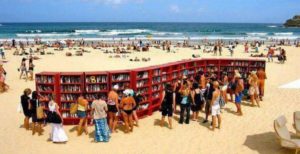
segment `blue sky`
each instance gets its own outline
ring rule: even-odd
[[[250,22],[255,23],[282,23],[289,18],[296,14],[300,14],[300,0],[0,0],[0,22],[103,22],[101,21],[118,22],[134,21],[141,22],[224,22],[235,22],[246,23]]]

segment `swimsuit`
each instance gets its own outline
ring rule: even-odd
[[[123,110],[127,115],[131,115],[133,111],[134,110]]]

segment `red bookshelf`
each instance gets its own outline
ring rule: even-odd
[[[58,95],[60,99],[57,103],[60,105],[60,109],[62,113],[62,116],[64,120],[64,124],[70,125],[78,124],[79,120],[77,117],[77,114],[70,114],[70,107],[72,103],[76,103],[79,96],[84,94],[84,73],[79,73],[72,72],[68,73],[60,73],[59,77],[59,95]]]
[[[159,109],[162,97],[162,92],[166,83],[174,83],[184,75],[189,76],[195,76],[200,71],[207,73],[214,71],[219,79],[223,77],[223,72],[227,72],[229,77],[232,78],[234,74],[235,69],[239,70],[242,76],[246,76],[252,71],[257,71],[260,67],[265,68],[266,64],[265,60],[253,59],[198,59],[196,60],[184,60],[161,65],[130,70],[111,71],[103,72],[84,72],[80,73],[76,72],[65,73],[45,72],[36,74],[36,89],[39,94],[49,98],[52,94],[56,95],[56,101],[60,107],[64,120],[64,124],[77,124],[79,120],[76,114],[72,115],[69,113],[70,105],[76,102],[78,96],[82,94],[86,97],[90,106],[95,97],[96,94],[100,93],[107,95],[114,85],[119,85],[118,93],[122,97],[122,92],[127,88],[131,88],[136,92],[141,94],[143,98],[137,111],[138,117],[144,117],[151,114]],[[90,119],[90,110],[88,110],[88,115]]]
[[[59,94],[58,85],[59,77],[58,73],[50,72],[43,72],[35,75],[36,86],[36,90],[38,94],[42,96],[47,98],[48,99],[43,102],[42,102],[46,109],[48,108],[48,103],[50,99],[53,95],[56,96]],[[59,98],[57,97],[55,97],[55,101],[58,102]]]
[[[143,117],[149,115],[149,108],[151,101],[151,71],[147,68],[143,68],[141,69],[136,69],[132,71],[132,78],[133,82],[132,87],[134,91],[138,94],[142,96],[142,102],[140,102],[139,107],[137,110],[137,114],[139,117]]]

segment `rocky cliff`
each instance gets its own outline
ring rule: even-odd
[[[286,27],[300,27],[300,15],[298,15],[294,16],[292,19],[288,19],[284,25]]]

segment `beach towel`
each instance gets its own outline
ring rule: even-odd
[[[95,141],[98,142],[108,142],[109,140],[110,135],[110,131],[107,124],[107,119],[105,118],[101,118],[103,119],[95,119]]]

